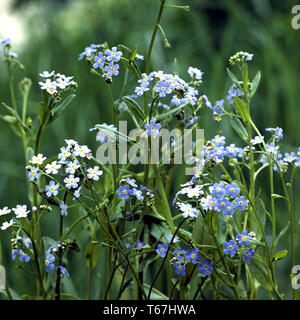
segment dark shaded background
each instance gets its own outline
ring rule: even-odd
[[[266,127],[282,127],[284,131],[282,152],[293,152],[299,144],[299,121],[300,31],[293,30],[291,26],[291,9],[298,1],[256,0],[249,1],[231,0],[224,1],[196,0],[178,0],[177,4],[190,5],[191,12],[170,8],[166,8],[161,23],[173,48],[165,49],[159,33],[155,44],[152,59],[152,70],[162,70],[172,73],[174,57],[178,59],[180,76],[187,79],[187,67],[192,66],[197,67],[204,71],[202,94],[206,94],[212,102],[225,97],[231,84],[227,76],[228,58],[236,52],[242,50],[255,54],[250,67],[250,80],[260,68],[262,74],[262,81],[252,105],[253,118],[262,133]],[[88,44],[108,41],[110,47],[122,43],[131,48],[137,43],[138,53],[145,56],[159,5],[159,0],[82,0],[72,1],[20,0],[14,2],[13,9],[26,23],[27,40],[18,52],[21,61],[26,67],[25,72],[17,71],[16,79],[20,80],[25,76],[32,79],[33,86],[29,101],[29,114],[34,115],[40,100],[39,80],[38,73],[44,70],[51,70],[73,76],[78,83],[77,96],[64,114],[48,131],[42,142],[41,153],[51,157],[64,143],[64,138],[73,138],[95,150],[97,146],[94,135],[88,131],[95,123],[111,123],[112,115],[108,96],[104,84],[91,74],[85,62],[77,60],[79,54]],[[13,207],[27,199],[22,145],[5,123],[0,120],[0,208],[6,205]],[[83,252],[71,258],[70,273],[73,279],[66,281],[66,285],[71,292],[84,297],[86,290],[86,268]],[[205,131],[206,139],[214,136],[217,129],[221,129],[227,138],[227,142],[241,143],[225,120],[221,125],[213,122],[211,111],[202,112],[200,122]],[[34,290],[30,282],[31,276],[15,268],[8,268],[9,285],[22,293],[27,293]],[[277,270],[281,292],[290,292],[290,253],[287,258],[277,263]],[[288,222],[288,210],[283,200],[277,200],[278,231]],[[7,79],[1,62],[0,69],[0,101],[10,102]],[[10,249],[8,233],[1,233],[2,253],[2,265],[10,266]],[[267,207],[270,201],[268,197],[269,191],[267,176],[262,175],[259,180],[257,189],[262,188],[262,195]],[[56,220],[53,212],[50,217],[43,221],[45,233],[56,238],[54,230]],[[173,195],[186,178],[178,173],[174,178]],[[300,188],[295,184],[295,216],[299,217],[300,202],[297,196]],[[135,78],[129,78],[128,94],[132,94],[135,86]],[[113,85],[113,91],[117,97],[120,88],[121,80],[116,80]],[[77,237],[85,243],[89,240],[77,229]],[[300,263],[299,258],[299,238],[297,234],[296,262]],[[100,285],[95,287],[95,295],[101,284],[100,275],[96,275],[94,281]],[[282,249],[289,248],[289,240],[287,236],[283,241]],[[281,189],[278,183],[276,192],[280,193]],[[5,30],[1,30],[2,36],[5,37]],[[298,223],[295,232],[300,232]]]

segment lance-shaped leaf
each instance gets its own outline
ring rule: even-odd
[[[73,94],[70,94],[62,103],[54,107],[51,112],[51,121],[55,120],[68,106],[75,97],[77,95]]]
[[[233,117],[233,116],[228,119],[230,119],[230,123],[232,127],[236,132],[239,136],[239,137],[245,141],[249,140],[248,139],[248,134],[246,129],[240,120],[236,117]]]
[[[146,117],[142,109],[137,102],[133,99],[125,96],[124,98],[123,96],[123,101],[124,99],[126,103],[131,112],[132,112],[138,117],[143,120],[145,120]]]

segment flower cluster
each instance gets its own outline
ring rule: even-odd
[[[133,244],[135,246],[136,250],[141,250],[145,247],[146,243],[139,240],[134,244],[131,242],[126,242],[124,245],[127,250],[129,250],[133,248]]]
[[[119,198],[127,200],[131,196],[139,200],[144,200],[145,195],[146,196],[152,196],[152,190],[142,185],[138,186],[135,179],[132,179],[128,177],[127,179],[123,179],[119,182],[123,185],[118,188],[119,193],[118,194]]]
[[[12,40],[10,38],[6,38],[2,40],[1,39],[1,43],[3,47],[3,51],[0,53],[3,54],[5,57],[10,58],[16,58],[14,59],[18,58],[18,54],[10,51],[11,46],[12,44]]]
[[[199,252],[199,249],[195,248],[185,250],[180,247],[177,247],[171,254],[174,256],[171,260],[171,264],[175,269],[175,273],[185,276],[185,272],[187,263],[191,263],[194,265],[198,265],[198,276],[209,276],[214,267],[210,259],[202,259],[202,258]],[[161,253],[160,256],[162,256]]]
[[[68,88],[74,88],[77,86],[76,82],[72,81],[73,77],[72,76],[68,76],[59,73],[55,74],[55,70],[49,73],[48,71],[44,71],[38,75],[45,79],[44,82],[40,81],[39,83],[40,87],[42,90],[46,90],[50,95],[58,95],[60,91],[62,91]]]
[[[227,242],[223,243],[224,250],[223,250],[225,255],[230,255],[228,256],[234,257],[239,250],[241,246],[249,246],[250,244],[250,239],[253,239],[253,235],[252,233],[248,233],[247,230],[245,230],[241,232],[243,233],[237,235],[235,240],[232,239]],[[255,256],[254,248],[250,247],[250,248],[244,251],[243,252],[243,261],[249,262],[253,256]]]
[[[231,65],[239,64],[247,61],[251,61],[254,55],[247,52],[241,51],[239,52],[238,52],[234,55],[229,58],[229,61]]]
[[[203,197],[201,200],[201,205],[204,210],[211,210],[217,212],[222,212],[226,215],[233,215],[236,210],[244,211],[248,205],[248,200],[243,196],[239,196],[240,192],[240,188],[238,186],[236,182],[229,183],[222,182],[216,183],[212,185],[209,189],[210,193],[207,197]]]
[[[148,74],[142,73],[142,78],[138,81],[140,85],[135,88],[135,92],[138,96],[142,96],[143,94],[151,89],[150,85],[152,81],[154,81],[153,92],[156,93],[159,98],[164,98],[172,93],[176,93],[171,97],[171,104],[175,106],[180,106],[184,104],[188,103],[193,106],[197,103],[198,90],[197,90],[192,86],[188,85],[185,81],[178,76],[179,75],[166,74],[162,71],[156,71],[158,72],[153,72],[147,75]],[[189,69],[189,73],[196,78],[201,79],[202,75],[201,71],[195,68],[193,69]]]

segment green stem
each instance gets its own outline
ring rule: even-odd
[[[160,21],[164,7],[165,1],[167,0],[161,0],[161,3],[157,17],[155,25],[150,42],[150,44],[148,50],[146,62],[146,66],[145,70],[146,74],[148,74],[150,69],[150,63],[152,50],[156,35],[160,22]]]

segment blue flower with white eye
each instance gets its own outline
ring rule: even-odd
[[[225,192],[228,197],[236,198],[236,196],[240,193],[240,189],[237,184],[238,183],[233,182],[233,183],[225,185]]]
[[[179,106],[183,103],[183,99],[179,97],[176,95],[174,95],[171,100],[171,104],[175,106]]]
[[[232,257],[235,255],[238,249],[238,246],[234,240],[230,240],[229,242],[225,242],[223,245],[224,249],[224,253],[227,255],[230,255]]]
[[[165,257],[167,252],[168,246],[167,244],[158,244],[156,251],[156,254],[157,252],[160,256],[161,257]]]
[[[178,247],[173,253],[177,260],[184,261],[186,257],[186,251],[182,249],[180,248],[182,247]]]
[[[169,82],[164,81],[160,80],[155,88],[155,92],[157,92],[161,98],[166,97],[166,95],[171,93],[172,92],[172,88]]]
[[[30,181],[32,181],[33,183],[34,180],[39,178],[40,177],[40,173],[38,172],[38,168],[34,167],[32,167],[30,171],[28,176],[29,176]]]
[[[148,87],[150,82],[153,80],[153,75],[151,72],[148,76],[146,73],[144,73],[140,76],[142,76],[142,79],[138,80],[138,83],[142,84],[141,85],[141,86]]]
[[[217,147],[224,146],[225,144],[225,138],[226,140],[225,136],[216,135],[214,138],[213,140],[212,138],[212,142],[216,148]]]
[[[94,53],[97,51],[97,46],[98,45],[93,44],[91,44],[91,45],[85,48],[83,52],[80,53],[78,60],[82,60],[85,57],[89,57]],[[103,45],[99,45],[98,46],[102,46]]]
[[[69,273],[66,268],[62,267],[64,266],[59,266],[56,268],[60,269],[61,274],[65,275],[69,277]]]
[[[201,259],[201,255],[199,253],[199,249],[195,248],[196,249],[189,249],[187,252],[186,257],[187,261],[191,261],[193,264],[197,264]]]
[[[293,152],[289,153],[285,153],[284,156],[283,160],[286,162],[291,163],[295,161],[296,160],[295,153]]]
[[[143,200],[144,198],[143,194],[142,196],[142,191],[135,188],[133,190],[133,195],[139,200]]]
[[[180,275],[184,276],[185,274],[185,265],[184,265],[180,263],[176,263],[172,265],[175,267],[175,272]]]
[[[146,91],[149,91],[149,88],[143,84],[140,84],[142,85],[135,88],[135,92],[138,96],[142,96]]]
[[[234,103],[234,97],[235,97],[238,96],[236,97],[242,96],[245,94],[239,90],[236,85],[237,84],[233,84],[230,88],[228,92],[228,94],[226,98],[229,102]]]
[[[277,128],[266,128],[265,130],[272,133],[277,139],[277,140],[281,140],[283,137],[283,129],[279,127],[275,127]]]
[[[130,179],[129,176],[126,180],[127,184],[134,188],[137,188],[136,180],[134,179]]]
[[[29,237],[23,236],[22,240],[24,244],[28,249],[32,243],[31,239]]]
[[[199,264],[200,267],[198,269],[198,273],[199,271],[198,275],[201,276],[206,276],[210,275],[211,271],[215,268],[214,267],[211,263],[211,260],[209,259],[204,260],[206,261],[200,261]]]
[[[269,143],[271,144],[266,144],[266,150],[268,154],[269,152],[269,154],[274,156],[275,155],[278,153],[279,146],[276,146],[274,142]]]
[[[235,210],[235,205],[232,203],[226,198],[221,198],[223,199],[218,199],[217,206],[218,209],[222,211],[225,215],[230,215],[234,214]]]
[[[198,120],[198,116],[196,116],[194,117],[188,121],[187,126],[191,126],[193,124]]]
[[[95,69],[99,68],[103,68],[105,60],[106,59],[102,52],[99,52],[97,56],[94,57],[94,61],[93,68]]]
[[[225,187],[224,183],[215,183],[211,188],[210,186],[210,190],[211,194],[219,198],[221,198],[225,193]]]
[[[249,239],[253,238],[252,237],[252,235],[245,230],[243,231],[242,232],[242,233],[237,235],[236,238],[236,239],[239,243],[239,245],[243,245],[244,244],[248,246],[249,244],[250,246],[250,242]]]
[[[250,248],[244,252],[243,261],[248,262],[255,256],[255,253],[253,248]]]
[[[155,119],[152,119],[149,124],[147,124],[143,127],[146,129],[147,133],[148,136],[152,135],[156,136],[159,135],[159,130],[161,127],[160,123],[156,123]]]
[[[68,210],[68,205],[63,202],[65,201],[61,201],[60,206],[61,210],[61,214],[63,217],[63,215],[67,216],[68,213],[67,208]]]
[[[119,65],[117,64],[115,64],[111,61],[107,67],[106,65],[104,69],[105,71],[109,77],[116,76],[119,74],[118,68],[119,70]]]
[[[19,254],[20,256],[19,258],[21,262],[24,262],[24,260],[27,264],[30,260],[30,258],[23,250],[19,250]]]
[[[222,114],[223,113],[224,105],[224,101],[222,98],[221,100],[217,100],[215,103],[215,104],[212,108],[214,112],[218,114]]]
[[[236,209],[240,209],[238,210],[244,211],[248,205],[249,204],[248,200],[246,200],[244,196],[240,196],[242,197],[237,198],[234,200],[236,205]]]
[[[130,250],[132,247],[132,243],[130,242],[128,242],[124,244],[125,248],[128,250]]]
[[[19,251],[16,249],[12,249],[11,258],[13,260],[15,260],[17,255],[18,255]]]
[[[136,244],[136,249],[138,250],[142,250],[145,245],[146,245],[145,242],[143,242],[139,240],[138,240]]]
[[[48,272],[51,270],[53,270],[55,266],[54,267],[55,257],[53,255],[49,255],[49,253],[46,257],[45,262],[45,271]]]
[[[113,61],[118,62],[120,59],[122,55],[122,52],[121,51],[117,51],[117,47],[112,47],[111,51],[110,49],[106,49],[105,52],[107,61]]]
[[[237,151],[238,151],[236,146],[234,145],[236,144],[230,144],[230,145],[226,147],[224,154],[225,156],[235,158],[237,155]]]
[[[129,196],[134,192],[128,187],[130,186],[126,185],[124,186],[120,186],[118,190],[119,192],[119,194],[118,194],[120,198],[129,199]]]

